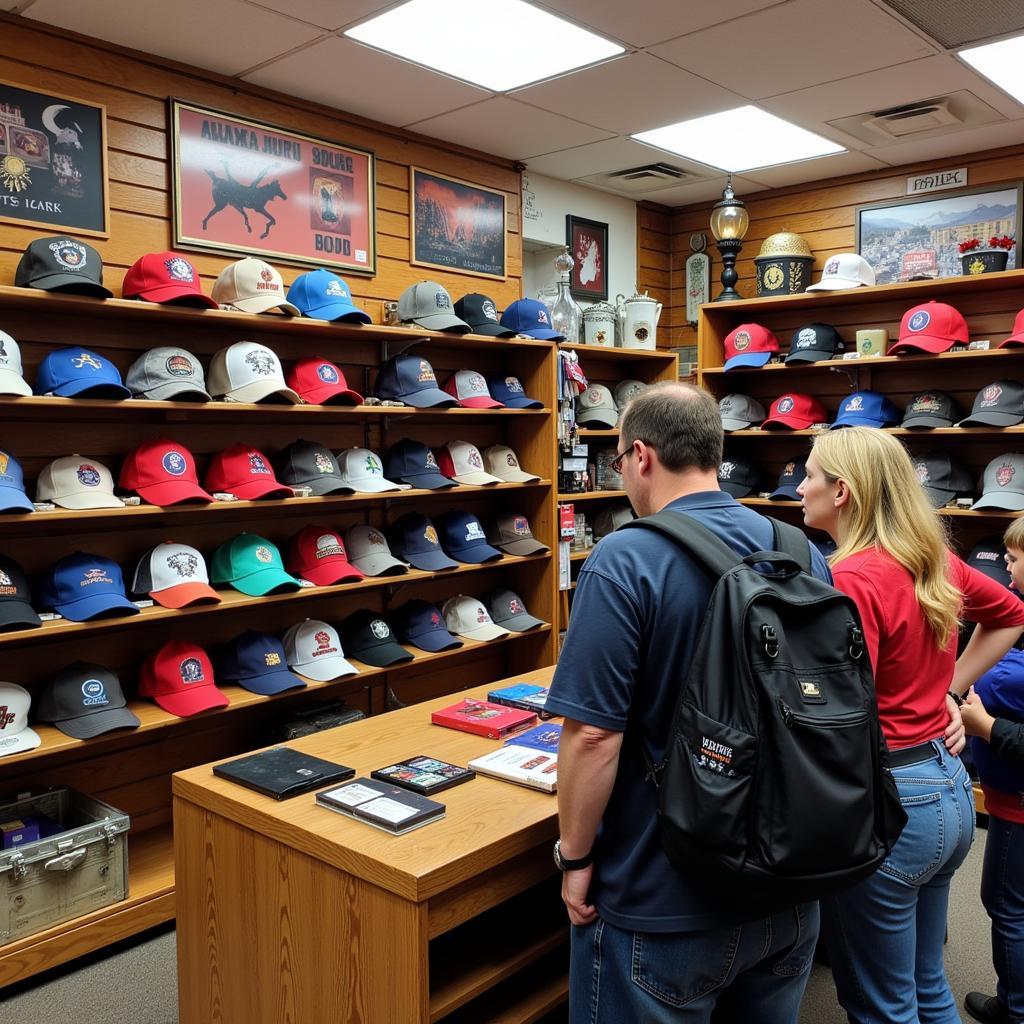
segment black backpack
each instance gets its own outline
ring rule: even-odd
[[[712,532],[684,513],[668,511],[632,521],[626,527],[652,529],[669,536],[716,580],[688,669],[681,681],[666,757],[654,766],[641,744],[642,754],[657,788],[660,841],[674,867],[707,885],[720,902],[755,917],[850,886],[878,869],[907,822],[887,762],[888,753],[879,723],[871,667],[856,606],[849,597],[811,574],[809,540],[796,528],[773,520],[775,552],[759,551],[742,558]]]

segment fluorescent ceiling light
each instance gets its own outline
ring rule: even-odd
[[[749,105],[639,133],[632,136],[636,140],[710,166],[733,172],[805,160],[846,151],[842,146],[753,106]]]
[[[622,54],[624,48],[520,0],[413,0],[344,32],[344,36],[442,73],[501,93]]]
[[[961,51],[959,56],[976,70],[1013,97],[1016,101],[1024,103],[1024,35]]]

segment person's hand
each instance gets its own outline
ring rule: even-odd
[[[945,698],[950,720],[944,732],[944,742],[947,750],[951,755],[956,756],[960,754],[966,743],[966,739],[961,709],[948,693]]]
[[[986,710],[981,699],[972,687],[965,698],[965,702],[961,710],[961,715],[967,735],[982,737],[986,742],[990,741],[992,728],[995,720]]]
[[[597,916],[597,909],[587,901],[588,893],[592,878],[593,864],[579,870],[564,872],[562,883],[562,899],[566,906],[571,923],[580,926],[590,924]]]

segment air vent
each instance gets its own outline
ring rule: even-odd
[[[653,180],[666,183],[675,183],[689,177],[685,172],[666,163],[656,163],[609,173],[609,178],[633,182],[634,181]]]
[[[878,112],[864,121],[865,126],[870,130],[878,131],[891,139],[901,139],[921,133],[963,124],[962,120],[952,111],[950,101],[945,99],[896,107]]]
[[[679,184],[700,180],[698,176],[667,163],[659,162],[573,179],[578,182],[627,194],[640,194],[657,191]]]

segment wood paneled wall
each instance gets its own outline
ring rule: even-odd
[[[107,105],[111,220],[109,240],[94,242],[105,262],[105,282],[118,296],[125,270],[142,254],[171,248],[171,210],[167,99],[171,96],[366,148],[375,151],[378,263],[375,277],[343,272],[355,298],[377,322],[382,322],[382,300],[395,300],[408,285],[426,277],[440,281],[456,298],[477,290],[493,296],[500,309],[521,295],[520,174],[510,161],[490,157],[230,79],[78,36],[17,17],[0,14],[0,79]],[[451,175],[507,193],[508,215],[508,278],[504,282],[410,266],[409,164]],[[20,253],[33,238],[54,233],[48,229],[17,226],[0,221],[0,284],[12,284]],[[230,256],[219,257],[189,253],[207,292]],[[274,259],[288,284],[306,268],[290,267]]]
[[[641,292],[646,291],[664,306],[658,328],[657,339],[659,348],[678,344],[671,339],[667,324],[671,295],[671,251],[670,238],[672,209],[652,202],[642,201],[637,203],[637,289]]]

